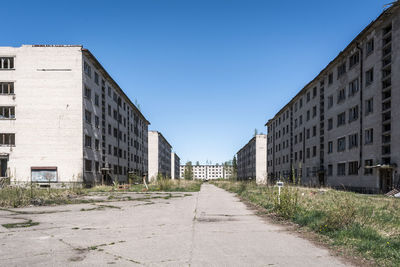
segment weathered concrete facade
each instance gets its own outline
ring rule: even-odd
[[[223,179],[227,179],[231,178],[233,173],[233,169],[232,166],[228,165],[194,165],[192,166],[193,172],[193,178],[196,179],[204,180]],[[183,180],[184,176],[184,173],[186,166],[181,164],[180,169],[180,176]]]
[[[240,180],[255,179],[258,184],[267,183],[267,136],[263,134],[259,134],[254,136],[248,143],[237,152],[237,171],[238,179]]]
[[[398,184],[399,177],[397,168],[400,158],[400,105],[400,76],[394,75],[400,71],[400,21],[399,4],[395,3],[362,31],[317,77],[308,84],[266,124],[268,132],[268,178],[274,180],[282,178],[301,180],[302,184],[315,185],[325,184],[329,186],[367,192],[385,192]]]
[[[156,131],[148,131],[148,142],[149,146],[148,157],[149,164],[148,162],[149,174],[148,172],[149,181],[153,181],[157,179],[157,175],[160,174],[166,177],[171,178],[171,151],[172,147],[160,132]]]
[[[141,173],[147,172],[147,128],[149,123],[138,109],[129,99],[92,54],[81,46],[58,46],[24,45],[20,47],[0,47],[0,63],[7,59],[7,64],[0,64],[0,107],[12,107],[13,116],[5,116],[0,118],[0,145],[1,177],[10,177],[12,182],[23,183],[34,181],[50,181],[55,183],[89,183],[100,182],[104,179],[126,181],[126,175],[129,170]],[[100,168],[110,167],[109,175],[101,176]]]
[[[180,159],[178,155],[174,152],[172,152],[171,155],[171,178],[174,179],[179,179],[180,177]]]

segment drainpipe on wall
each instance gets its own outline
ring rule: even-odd
[[[360,129],[359,134],[360,132],[360,140],[359,145],[360,143],[359,156],[359,169],[360,169],[362,165],[362,161],[363,155],[362,156],[363,148],[363,51],[358,42],[357,45],[357,49],[359,50],[360,54],[360,81],[359,85],[360,91]]]

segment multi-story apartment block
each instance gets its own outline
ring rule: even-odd
[[[148,145],[149,149],[148,150],[148,167],[149,171],[148,176],[149,181],[153,181],[157,179],[157,175],[160,174],[165,177],[171,178],[171,151],[172,147],[160,132],[156,131],[148,131]]]
[[[261,184],[267,182],[267,136],[263,134],[258,134],[253,137],[248,143],[237,152],[237,174],[238,180],[242,180],[255,179],[257,183]]]
[[[12,182],[28,182],[93,183],[108,180],[127,181],[127,172],[132,171],[140,174],[147,172],[147,130],[149,123],[143,115],[89,50],[85,49],[81,46],[24,45],[20,47],[0,47],[0,145],[1,177],[10,177]]]
[[[232,177],[233,171],[233,170],[232,166],[228,165],[193,165],[192,168],[193,174],[193,178],[196,179],[204,180],[221,179],[228,179]],[[181,164],[180,169],[180,176],[183,180],[184,176],[184,173],[186,166]]]
[[[178,155],[174,152],[172,152],[171,155],[171,178],[174,179],[179,179],[180,177],[180,159]]]
[[[367,192],[385,192],[399,182],[398,167],[400,163],[400,104],[400,76],[394,75],[400,71],[400,6],[396,2],[367,27],[331,62],[266,124],[268,132],[268,175],[270,179],[296,179],[305,184],[329,186]]]

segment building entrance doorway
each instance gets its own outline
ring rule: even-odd
[[[8,177],[7,171],[8,165],[8,156],[1,156],[0,154],[0,177]]]
[[[382,193],[386,193],[388,192],[392,189],[393,185],[392,174],[393,170],[391,169],[381,169],[379,170],[380,180],[380,190]]]
[[[325,175],[323,171],[320,171],[318,174],[319,185],[321,186],[325,186]]]

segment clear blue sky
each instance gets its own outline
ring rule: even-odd
[[[264,124],[271,117],[341,51],[367,24],[381,13],[384,5],[392,0],[279,1],[259,0],[208,0],[76,1],[6,1],[2,1],[0,46],[19,46],[23,44],[82,44],[94,54],[132,100],[137,99],[144,114],[151,123],[150,129],[160,130],[170,142],[184,164],[187,160],[204,162],[208,159],[214,163],[229,160],[252,136],[256,127],[259,132],[265,132]]]

